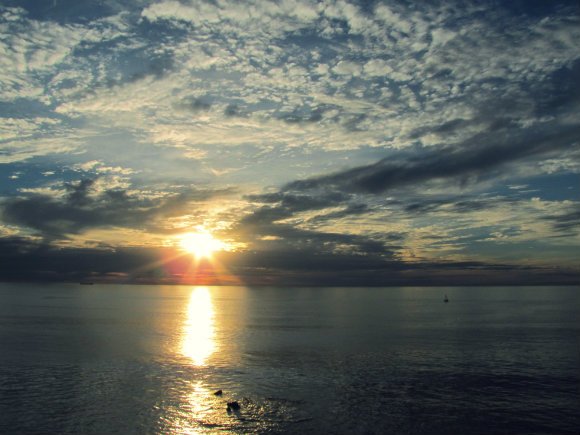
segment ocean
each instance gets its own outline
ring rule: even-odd
[[[495,287],[281,288],[43,284],[5,284],[0,284],[0,434],[195,434],[199,433],[324,434],[580,434],[580,287]],[[227,409],[227,403],[236,401],[241,409]]]

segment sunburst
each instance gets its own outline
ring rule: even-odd
[[[187,252],[194,255],[198,259],[211,258],[214,253],[225,249],[225,244],[221,241],[213,237],[211,233],[203,231],[193,232],[184,234],[179,237],[179,244],[182,249]]]

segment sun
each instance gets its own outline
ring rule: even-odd
[[[217,239],[207,232],[196,232],[194,233],[187,233],[180,236],[179,241],[180,247],[185,251],[192,254],[198,259],[209,258],[217,251],[223,250],[225,247],[224,243]]]

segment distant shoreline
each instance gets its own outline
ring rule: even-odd
[[[209,287],[241,287],[264,288],[283,288],[287,287],[298,288],[399,288],[430,287],[434,288],[455,287],[535,287],[554,286],[563,287],[580,286],[580,282],[558,283],[551,282],[533,283],[452,283],[447,284],[443,283],[425,283],[403,284],[387,284],[383,285],[375,284],[270,284],[217,284],[195,283],[174,283],[134,282],[122,282],[100,281],[96,280],[88,282],[72,281],[46,281],[24,280],[0,280],[0,284],[34,284],[57,285],[61,284],[85,286],[100,285],[156,286],[186,286]]]

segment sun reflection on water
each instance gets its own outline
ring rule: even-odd
[[[172,404],[166,408],[165,413],[161,420],[160,433],[169,434],[189,435],[211,433],[230,433],[227,429],[232,427],[238,423],[227,414],[224,402],[213,394],[201,380],[192,380],[185,383],[180,390],[182,394],[180,402]]]
[[[178,340],[172,343],[173,354],[178,357],[176,370],[172,370],[173,383],[167,388],[167,397],[162,398],[156,408],[159,409],[158,433],[175,434],[242,433],[276,433],[282,422],[292,422],[297,412],[291,402],[281,399],[248,397],[243,393],[239,380],[231,379],[232,371],[215,370],[219,368],[223,370],[224,356],[214,355],[218,350],[227,356],[227,365],[236,367],[238,363],[235,354],[235,347],[222,339],[224,331],[233,326],[232,313],[226,309],[228,316],[224,316],[224,303],[219,289],[198,286],[191,289],[183,321],[176,331],[180,332]],[[242,409],[234,411],[228,409],[227,403],[231,401],[238,401]],[[224,372],[229,373],[226,378],[222,377]],[[237,303],[234,309],[240,309]],[[295,421],[305,420],[301,418]]]
[[[181,350],[182,355],[190,359],[194,365],[201,366],[205,365],[208,358],[216,351],[214,318],[215,314],[209,289],[206,287],[195,287],[191,293],[188,308],[186,321],[183,328],[183,335]]]

